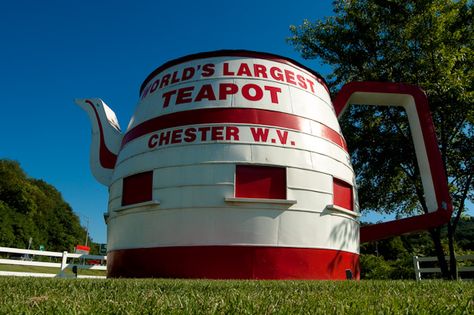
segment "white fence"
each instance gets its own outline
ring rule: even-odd
[[[49,273],[20,272],[10,271],[0,271],[0,276],[19,276],[42,277],[52,277],[69,278],[73,277],[82,278],[107,278],[104,276],[81,275],[79,270],[106,270],[106,265],[101,264],[99,265],[84,264],[88,260],[99,260],[103,263],[106,263],[107,256],[90,255],[69,253],[65,251],[63,252],[42,251],[3,247],[0,247],[0,254],[5,253],[17,255],[13,258],[5,259],[0,258],[0,265],[9,265],[32,266],[58,268],[59,272],[57,274]],[[42,256],[53,257],[53,260],[59,260],[60,257],[62,262],[50,262],[36,261],[32,259],[39,257],[37,256]],[[66,274],[66,269],[77,269],[77,275],[71,274]],[[80,263],[68,262],[68,259],[80,260]]]
[[[422,280],[422,273],[441,273],[441,269],[438,267],[420,267],[420,263],[427,262],[436,262],[438,261],[437,257],[423,257],[413,256],[414,267],[416,280]],[[469,266],[458,266],[458,274],[460,274],[460,278],[463,280],[462,273],[467,272],[474,272],[474,265]],[[464,255],[462,256],[456,256],[457,263],[462,262],[470,261],[474,261],[474,255]],[[446,260],[449,261],[449,257],[446,257]]]

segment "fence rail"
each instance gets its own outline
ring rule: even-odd
[[[21,254],[20,260],[16,259],[8,259],[0,258],[0,265],[6,265],[29,266],[41,267],[58,268],[59,272],[55,274],[51,273],[28,272],[6,271],[0,271],[0,276],[13,276],[48,277],[70,278],[72,277],[83,278],[106,278],[105,276],[83,275],[68,275],[65,271],[74,267],[81,270],[99,270],[106,271],[106,265],[101,264],[99,265],[94,264],[94,265],[85,264],[85,261],[90,260],[99,260],[105,264],[107,257],[105,256],[68,253],[67,251],[61,252],[44,251],[23,249],[16,248],[0,247],[0,253],[15,254]],[[46,262],[32,260],[38,256],[60,258],[61,258],[61,262]],[[83,262],[79,264],[77,263],[68,262],[68,259],[79,259]]]
[[[422,273],[441,273],[441,269],[438,267],[421,267],[419,263],[430,262],[438,262],[437,257],[425,257],[413,256],[413,260],[416,280],[418,281],[422,279]],[[456,263],[462,262],[473,261],[474,264],[474,255],[463,255],[461,256],[456,256]],[[474,265],[469,266],[458,266],[458,273],[470,272],[474,272]],[[446,260],[449,261],[449,256],[445,256]]]

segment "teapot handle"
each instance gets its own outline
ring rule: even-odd
[[[343,86],[333,101],[337,117],[339,118],[347,107],[354,104],[396,106],[402,106],[406,111],[412,136],[421,177],[428,213],[411,217],[361,227],[360,234],[360,242],[372,241],[412,232],[433,228],[447,223],[451,217],[452,205],[444,169],[428,104],[428,100],[424,91],[417,86],[399,83],[379,82],[352,82]]]

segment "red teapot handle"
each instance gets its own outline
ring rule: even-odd
[[[352,82],[343,86],[333,101],[336,114],[339,118],[348,106],[357,104],[372,105],[402,106],[406,111],[413,140],[418,164],[420,171],[428,213],[411,217],[361,227],[360,234],[360,242],[366,242],[417,231],[433,228],[447,223],[451,217],[452,205],[444,169],[428,104],[427,96],[423,90],[417,86],[399,83],[379,82]]]

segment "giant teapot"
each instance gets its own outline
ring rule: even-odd
[[[108,255],[108,277],[124,277],[225,278],[230,279],[334,279],[359,278],[359,243],[438,226],[449,219],[452,208],[426,96],[420,88],[405,84],[370,82],[355,82],[345,85],[332,101],[324,80],[317,73],[290,59],[272,54],[238,50],[225,50],[190,55],[165,63],[150,74],[141,85],[138,105],[126,131],[122,134],[115,113],[100,99],[92,98],[75,101],[88,113],[92,123],[91,170],[96,179],[109,188],[109,202],[106,214]],[[356,184],[348,150],[337,119],[349,104],[403,106],[407,113],[428,208],[427,214],[360,228]]]

